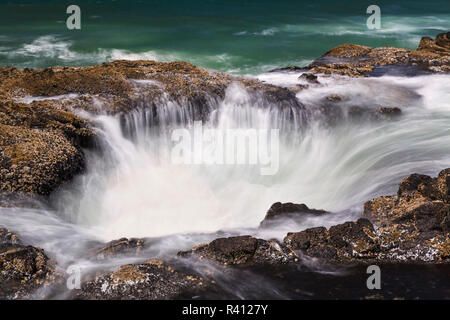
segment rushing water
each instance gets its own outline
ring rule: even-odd
[[[114,116],[81,114],[91,119],[100,132],[99,150],[86,150],[87,170],[52,196],[50,206],[39,209],[0,208],[0,224],[18,233],[24,241],[42,247],[63,266],[75,263],[87,268],[104,267],[111,268],[137,259],[127,257],[100,263],[82,257],[87,249],[98,243],[122,237],[151,237],[153,245],[145,252],[145,257],[173,256],[176,252],[220,236],[250,234],[263,238],[283,238],[288,231],[299,231],[312,226],[329,226],[360,217],[363,202],[376,196],[394,193],[400,180],[413,172],[435,175],[442,169],[450,166],[450,75],[429,75],[413,77],[386,76],[366,79],[351,79],[344,77],[320,77],[321,86],[313,86],[296,94],[306,109],[286,108],[252,95],[236,84],[230,85],[222,102],[211,99],[205,127],[219,129],[280,129],[279,169],[275,175],[261,176],[259,166],[237,165],[179,165],[172,162],[172,130],[179,127],[193,130],[194,122],[190,108],[168,100],[160,102],[156,118],[148,101],[142,101],[142,107],[129,115]],[[377,33],[365,30],[365,5],[342,2],[251,2],[224,6],[220,1],[179,3],[175,6],[168,1],[129,2],[80,1],[83,12],[83,33],[64,31],[64,7],[51,1],[16,1],[0,4],[0,65],[35,67],[93,64],[119,58],[132,59],[187,60],[200,66],[238,73],[248,73],[265,82],[286,87],[299,85],[298,73],[261,72],[275,67],[306,63],[335,45],[348,42],[370,45],[392,45],[414,48],[422,35],[433,36],[448,27],[449,13],[445,2],[428,3],[428,13],[423,15],[420,1],[405,1],[395,5],[382,5],[384,29]],[[268,229],[257,229],[270,205],[277,201],[305,203],[310,207],[331,210],[334,215],[283,222]],[[345,117],[345,110],[352,106],[374,109],[380,106],[402,108],[402,116],[392,121],[354,121]],[[338,93],[346,98],[339,104],[345,118],[331,126],[316,110],[326,96]],[[77,98],[75,93],[66,96],[25,98],[22,102],[29,103],[35,100]],[[23,24],[11,26],[11,21],[19,14],[26,18]],[[37,3],[41,15],[34,15]],[[275,297],[287,297],[277,291]],[[315,271],[325,272],[322,266]]]
[[[175,127],[192,128],[193,120],[183,106],[167,101],[159,106],[157,119],[145,107],[124,117],[83,115],[91,118],[101,130],[101,153],[87,150],[87,171],[52,197],[56,211],[43,214],[42,220],[26,214],[17,219],[5,214],[0,216],[0,223],[17,230],[40,230],[53,224],[56,232],[53,236],[37,236],[44,247],[68,237],[66,229],[72,228],[79,231],[73,233],[75,238],[110,240],[122,237],[168,237],[167,244],[159,249],[158,254],[174,251],[213,237],[202,234],[225,230],[231,233],[249,233],[265,238],[275,237],[281,238],[289,231],[298,231],[310,226],[331,225],[360,217],[363,202],[378,195],[394,193],[397,183],[410,173],[417,172],[434,175],[441,169],[450,165],[450,95],[450,75],[433,75],[410,78],[386,77],[367,79],[319,78],[324,85],[302,91],[296,95],[305,105],[305,110],[296,110],[291,117],[275,104],[269,108],[259,108],[261,101],[252,98],[243,88],[233,84],[227,90],[225,100],[211,105],[210,120],[204,124],[214,128],[281,128],[278,173],[266,176],[260,174],[259,167],[240,165],[175,165],[171,160],[172,139],[170,134]],[[346,97],[341,107],[356,105],[364,107],[397,106],[403,109],[402,117],[392,121],[353,121],[344,118],[339,124],[330,126],[310,112],[325,96],[336,92]],[[257,230],[258,226],[270,205],[277,201],[303,203],[311,207],[324,209],[337,213],[332,217],[308,219],[296,223],[289,221],[270,230]],[[291,86],[297,83],[298,73],[268,73],[258,76],[261,80],[284,86]],[[294,121],[303,118],[307,117],[307,121]]]

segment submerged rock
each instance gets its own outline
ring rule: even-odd
[[[283,242],[293,250],[299,250],[304,254],[311,256],[325,259],[331,261],[337,261],[344,262],[366,258],[375,258],[374,254],[377,250],[377,243],[374,241],[375,235],[373,226],[368,219],[360,219],[355,222],[349,222],[331,227],[328,230],[323,227],[310,228],[298,233],[288,233]]]
[[[298,77],[301,79],[305,80],[309,83],[314,84],[319,84],[318,77],[315,75],[311,73],[304,73]]]
[[[278,220],[287,218],[292,219],[301,218],[310,215],[317,216],[329,213],[325,210],[311,209],[306,205],[304,204],[284,203],[278,202],[273,204],[267,212],[265,218],[261,221],[260,226],[262,227],[267,226]]]
[[[96,258],[100,260],[123,255],[127,255],[128,256],[133,255],[137,256],[144,247],[146,243],[145,239],[131,238],[130,239],[124,238],[119,239],[111,241],[104,245],[102,248],[95,250],[92,255],[96,257]]]
[[[248,236],[236,236],[238,237],[220,238],[216,239],[209,243],[194,247],[189,251],[177,253],[182,257],[194,257],[200,259],[204,259],[217,262],[224,265],[235,265],[246,266],[268,264],[284,264],[298,261],[297,256],[288,248],[282,244],[275,241],[268,241]]]
[[[48,258],[43,249],[33,246],[27,246],[22,243],[17,235],[0,226],[0,299],[27,299],[32,297],[37,289],[41,289],[63,281],[63,273],[55,267],[54,262]]]
[[[346,109],[349,119],[354,120],[360,120],[365,119],[373,121],[382,120],[393,120],[401,116],[402,112],[401,108],[395,107],[384,107],[368,108],[356,106],[351,106]]]

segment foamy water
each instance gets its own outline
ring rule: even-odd
[[[305,110],[293,109],[288,112],[275,104],[265,108],[259,107],[267,102],[251,95],[238,85],[233,84],[227,90],[225,99],[217,104],[210,102],[210,120],[204,124],[212,128],[253,128],[280,129],[280,169],[274,176],[261,176],[258,166],[234,165],[176,165],[171,162],[171,133],[173,128],[192,128],[193,119],[188,109],[169,100],[159,106],[156,119],[150,109],[137,110],[125,117],[84,115],[91,118],[100,131],[102,152],[86,151],[87,171],[52,196],[54,208],[50,210],[12,209],[1,208],[0,224],[18,233],[25,241],[42,247],[63,266],[75,263],[84,268],[110,268],[137,260],[127,257],[105,262],[94,262],[82,257],[93,243],[127,237],[152,237],[152,245],[146,252],[146,257],[162,257],[174,255],[178,251],[218,237],[217,231],[226,231],[219,236],[250,234],[263,238],[283,238],[287,232],[298,231],[315,226],[329,226],[359,218],[364,202],[375,196],[394,193],[400,180],[413,172],[435,175],[442,169],[450,166],[450,75],[433,75],[410,78],[390,77],[363,79],[351,79],[339,77],[319,78],[324,86],[313,86],[298,93],[297,97],[305,106]],[[362,107],[397,106],[404,111],[398,120],[354,122],[344,118],[339,125],[330,126],[312,111],[327,95],[336,93],[345,96],[341,108],[357,105]],[[303,203],[310,207],[324,209],[334,212],[332,216],[308,218],[298,221],[285,221],[270,229],[257,229],[270,205],[277,201]],[[279,85],[292,86],[301,82],[296,74],[271,73],[258,76],[262,80]],[[70,95],[51,98],[70,99]]]
[[[298,92],[298,98],[309,108],[313,108],[329,94],[338,93],[346,97],[343,106],[396,106],[402,108],[404,114],[398,120],[360,123],[346,121],[335,127],[324,126],[320,120],[310,119],[306,130],[276,107],[262,110],[243,88],[233,85],[228,89],[225,100],[213,108],[209,125],[218,128],[277,128],[288,134],[281,135],[280,154],[280,169],[275,176],[262,176],[257,167],[237,165],[178,165],[172,163],[170,156],[172,145],[169,127],[192,127],[192,120],[184,107],[169,102],[161,108],[157,122],[165,125],[151,129],[152,117],[149,112],[137,112],[128,116],[122,128],[118,117],[101,116],[94,118],[103,133],[103,147],[107,152],[102,156],[90,154],[88,165],[88,172],[77,179],[71,188],[64,190],[57,200],[62,217],[78,225],[95,230],[95,235],[107,241],[124,236],[131,237],[164,236],[173,234],[256,228],[268,209],[276,201],[304,203],[311,207],[337,212],[350,212],[355,220],[361,212],[363,202],[377,195],[393,193],[399,181],[412,172],[434,174],[450,164],[449,106],[447,94],[449,90],[449,76],[428,76],[412,78],[387,77],[374,79],[319,79],[326,85]],[[294,80],[292,74],[261,75],[266,81],[280,84],[284,78],[287,85]],[[302,118],[304,112],[300,110],[294,119]],[[326,222],[320,220],[313,222],[318,225]],[[347,213],[342,219],[350,219]]]

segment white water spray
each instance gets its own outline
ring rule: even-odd
[[[442,92],[449,92],[449,76],[429,76],[412,78],[349,79],[329,80],[325,87],[312,88],[298,94],[300,100],[312,106],[329,93],[340,93],[349,99],[348,104],[368,105],[395,104],[403,109],[403,116],[397,121],[384,121],[373,123],[359,123],[347,122],[332,128],[324,127],[318,122],[310,123],[308,130],[300,130],[300,120],[304,115],[299,109],[293,114],[278,108],[260,108],[243,88],[233,85],[227,90],[226,98],[211,112],[209,126],[219,128],[278,128],[288,132],[280,146],[280,171],[274,176],[261,176],[255,167],[232,165],[173,165],[170,160],[170,128],[191,126],[193,120],[186,108],[170,102],[158,108],[157,120],[149,111],[134,112],[121,121],[118,117],[103,116],[94,118],[103,131],[104,156],[90,155],[87,173],[77,179],[72,188],[59,195],[59,202],[65,217],[77,224],[94,229],[97,236],[107,240],[123,237],[140,237],[257,227],[271,204],[278,201],[304,203],[311,207],[337,211],[355,208],[360,212],[363,202],[374,196],[394,192],[396,184],[405,176],[413,172],[434,174],[440,169],[450,164],[449,105]],[[376,93],[380,87],[389,88],[385,95]],[[152,127],[155,122],[160,125]]]

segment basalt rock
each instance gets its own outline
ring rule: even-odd
[[[130,256],[131,255],[138,256],[141,251],[146,245],[145,239],[131,238],[130,239],[126,238],[120,238],[122,239],[114,240],[109,242],[99,249],[95,250],[92,255],[96,257],[97,259],[101,260],[124,255]]]
[[[397,107],[382,107],[368,108],[356,106],[353,106],[346,108],[347,115],[349,119],[354,121],[356,120],[360,121],[365,119],[373,121],[386,120],[393,120],[398,118],[402,114],[402,110]]]
[[[260,226],[264,227],[269,225],[277,220],[284,219],[294,219],[304,217],[310,215],[317,216],[329,213],[325,210],[311,209],[306,205],[304,204],[284,203],[278,202],[273,204],[267,212],[265,218],[261,221]]]
[[[115,114],[121,112],[133,110],[140,104],[141,98],[156,102],[163,97],[186,106],[190,105],[199,108],[215,99],[223,99],[227,88],[233,82],[239,83],[250,92],[259,93],[270,101],[301,108],[301,105],[289,90],[266,84],[253,79],[237,77],[223,73],[202,69],[185,62],[130,61],[120,60],[96,66],[82,67],[55,67],[46,69],[26,70],[18,69],[0,68],[0,91],[9,98],[24,99],[29,96],[58,97],[73,95],[66,103],[62,103],[60,98],[52,102],[64,109],[81,109],[93,112],[99,112],[94,106],[103,101],[101,111]]]
[[[16,234],[0,226],[0,299],[27,299],[34,296],[35,291],[63,281],[63,273],[55,267],[54,263],[47,256],[43,250],[37,247],[24,245]]]
[[[41,102],[33,106],[12,101],[0,101],[0,193],[6,194],[1,199],[12,193],[19,193],[31,195],[47,195],[63,182],[70,179],[84,168],[83,154],[81,148],[89,145],[95,134],[86,121],[66,111],[56,109],[47,103]]]
[[[298,261],[297,257],[294,252],[282,244],[275,241],[268,241],[248,236],[236,236],[238,237],[220,238],[216,239],[209,243],[193,247],[190,251],[180,252],[177,254],[182,257],[193,257],[199,259],[204,259],[224,265],[231,265],[248,266],[268,264],[284,264],[296,262]]]
[[[392,121],[397,119],[402,115],[402,110],[397,107],[389,107],[375,106],[371,107],[349,106],[345,104],[341,104],[339,100],[330,100],[329,97],[322,100],[324,101],[313,109],[312,114],[317,117],[317,121],[321,121],[329,126],[336,126],[340,124],[344,121],[350,121],[359,123],[363,121]]]
[[[353,44],[344,44],[332,49],[314,61],[306,68],[309,73],[318,74],[335,74],[356,77],[379,76],[387,73],[391,73],[397,75],[412,75],[432,73],[446,73],[450,72],[450,48],[449,44],[450,32],[438,34],[435,39],[427,37],[422,38],[416,50],[412,50],[390,47],[383,47],[373,48],[365,46]]]
[[[307,81],[308,83],[315,84],[319,84],[319,82],[317,76],[311,73],[304,73],[298,78]]]
[[[328,230],[323,227],[310,228],[298,233],[288,233],[283,242],[293,250],[298,250],[307,255],[328,260],[328,261],[345,262],[356,261],[362,259],[373,259],[378,249],[374,228],[368,219],[360,219],[355,222],[350,222],[330,227]]]
[[[117,271],[110,273],[98,275],[95,279],[82,284],[81,289],[75,290],[72,294],[74,299],[95,300],[152,300],[175,299],[181,297],[192,296],[196,295],[208,286],[212,285],[209,281],[195,274],[179,270],[175,267],[163,261],[152,259],[139,264],[122,265]]]
[[[380,262],[415,262],[448,263],[450,259],[450,205],[449,201],[450,169],[444,169],[435,179],[425,175],[413,174],[401,181],[397,195],[379,197],[365,203],[363,217],[355,222],[347,222],[327,229],[322,227],[312,228],[296,233],[289,233],[283,242],[293,250],[298,250],[304,254],[338,263],[361,262],[365,263]]]

